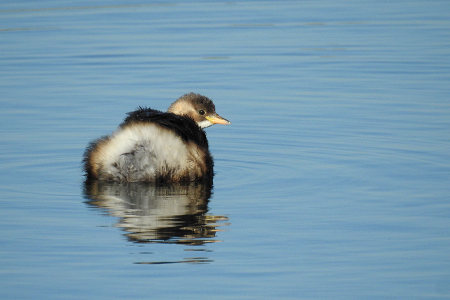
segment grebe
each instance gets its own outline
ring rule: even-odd
[[[88,179],[94,179],[123,182],[190,182],[213,177],[213,161],[208,148],[208,142],[203,128],[216,124],[226,125],[231,123],[215,113],[215,106],[209,98],[198,94],[190,93],[184,95],[171,104],[167,113],[147,108],[141,108],[128,114],[124,121],[112,135],[103,137],[93,142],[88,146],[84,155],[84,165],[86,173]]]

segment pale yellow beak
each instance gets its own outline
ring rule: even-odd
[[[222,117],[217,114],[213,115],[207,116],[204,117],[209,121],[214,124],[218,124],[227,125],[231,124],[231,122]]]

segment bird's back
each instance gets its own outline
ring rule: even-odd
[[[104,180],[121,181],[177,182],[182,181],[193,181],[212,176],[213,163],[208,148],[208,143],[204,131],[190,118],[169,113],[162,112],[146,108],[141,108],[129,114],[117,131],[110,136],[94,141],[88,148],[85,154],[85,167],[88,177],[96,178]]]
[[[149,108],[142,108],[141,106],[138,110],[128,113],[128,116],[120,126],[121,127],[125,127],[130,124],[142,122],[145,123],[154,123],[160,126],[171,130],[181,138],[186,141],[191,141],[204,147],[208,148],[208,142],[204,131],[199,128],[199,127],[191,118],[174,114],[173,113],[163,112]]]

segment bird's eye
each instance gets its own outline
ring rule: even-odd
[[[203,110],[199,110],[199,114],[201,115],[204,115],[205,113],[205,111]]]

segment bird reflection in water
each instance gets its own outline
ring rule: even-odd
[[[208,214],[208,204],[211,194],[212,182],[200,183],[180,183],[161,185],[140,182],[132,183],[122,183],[91,180],[85,183],[85,195],[89,199],[87,203],[95,207],[106,209],[108,214],[120,218],[117,225],[124,230],[129,241],[137,243],[173,243],[191,245],[202,245],[219,241],[216,236],[220,226],[225,225],[228,219],[226,216],[217,216]]]

